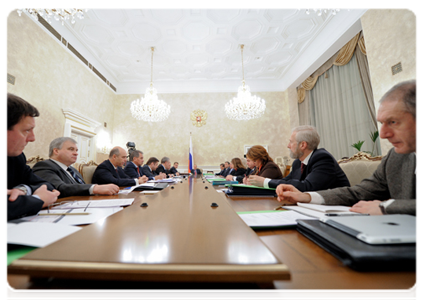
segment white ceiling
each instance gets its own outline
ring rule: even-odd
[[[116,87],[118,94],[144,93],[150,82],[151,66],[151,47],[155,47],[154,55],[153,76],[154,85],[159,93],[218,92],[236,92],[242,78],[241,57],[240,44],[244,44],[244,63],[246,84],[250,86],[252,92],[263,91],[283,91],[292,85],[296,86],[306,78],[361,30],[360,18],[366,10],[343,10],[334,15],[324,12],[320,17],[316,13],[306,14],[304,10],[286,9],[228,9],[224,10],[212,9],[159,10],[141,9],[91,9],[86,12],[84,20],[77,20],[74,26],[67,22],[63,27],[60,22],[53,21],[51,25],[98,70]]]

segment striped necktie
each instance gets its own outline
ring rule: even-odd
[[[68,167],[67,170],[72,176],[77,183],[81,184],[85,184],[85,182],[71,169],[73,168]]]

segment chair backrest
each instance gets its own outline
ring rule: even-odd
[[[277,156],[276,158],[275,156],[274,162],[277,164],[281,171],[284,177],[286,176],[285,174],[286,170],[286,166],[282,157],[281,156]]]
[[[45,160],[44,158],[38,155],[37,156],[33,156],[27,159],[26,164],[32,169],[33,167],[37,162]]]
[[[379,165],[382,159],[382,156],[372,157],[366,153],[359,152],[350,158],[338,161],[339,165],[346,175],[352,187],[353,186],[359,184],[362,180],[371,176],[375,171]]]
[[[80,165],[78,170],[81,174],[82,175],[84,180],[86,183],[87,184],[91,184],[93,175],[98,165],[98,164],[93,161],[90,161],[89,163],[83,164]]]

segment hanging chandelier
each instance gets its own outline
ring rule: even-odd
[[[133,117],[140,120],[148,122],[160,122],[165,120],[169,117],[170,113],[170,107],[165,101],[159,100],[157,94],[157,90],[153,86],[153,57],[154,47],[151,47],[151,77],[150,86],[146,90],[145,94],[143,98],[134,100],[131,104],[130,109]]]
[[[245,84],[244,73],[243,55],[243,51],[244,45],[240,45],[241,49],[242,65],[242,85],[238,89],[237,97],[235,97],[231,100],[225,105],[225,113],[229,119],[238,120],[248,120],[258,118],[262,116],[266,108],[265,101],[256,96],[252,96],[250,91],[250,87]]]
[[[23,11],[29,13],[37,21],[39,16],[43,17],[47,22],[51,24],[51,19],[53,18],[57,21],[61,20],[63,26],[64,22],[70,19],[72,24],[76,23],[76,18],[80,19],[84,19],[84,13],[82,9],[71,8],[65,9],[60,9],[56,8],[50,9],[44,9],[27,8],[23,9],[18,9],[17,12],[20,17]]]

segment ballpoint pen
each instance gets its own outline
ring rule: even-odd
[[[327,213],[324,215],[329,216],[369,216],[369,214],[365,214],[353,213],[355,214],[351,213],[345,213],[347,214],[338,213]]]

